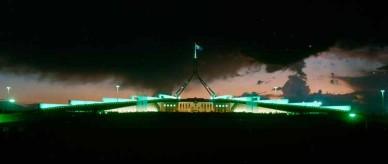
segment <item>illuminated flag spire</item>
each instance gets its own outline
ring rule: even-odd
[[[203,49],[202,47],[195,43],[194,50],[194,59],[197,59],[197,52],[196,54],[197,50],[200,51]]]
[[[193,72],[187,81],[175,92],[174,96],[179,97],[180,97],[181,93],[184,91],[187,86],[191,81],[193,77],[197,77],[206,90],[210,95],[212,97],[216,97],[217,95],[206,83],[200,76],[198,72],[198,61],[196,60],[197,58],[197,50],[200,51],[204,49],[196,43],[194,45],[194,53],[193,68]]]

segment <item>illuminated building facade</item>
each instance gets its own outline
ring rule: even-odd
[[[207,84],[201,77],[198,71],[197,50],[201,49],[199,45],[195,44],[194,49],[193,72],[182,86],[172,95],[159,94],[157,97],[147,96],[132,96],[128,98],[103,98],[102,101],[93,101],[71,100],[70,99],[69,104],[39,104],[39,110],[46,110],[56,109],[83,110],[113,112],[123,113],[132,112],[218,112],[222,113],[227,112],[263,113],[278,113],[299,112],[303,113],[308,112],[349,112],[352,108],[349,106],[322,106],[322,103],[318,101],[310,102],[289,103],[288,99],[281,99],[261,100],[260,96],[240,97],[235,97],[231,95],[226,95],[218,96]],[[180,95],[191,81],[193,77],[197,77],[210,96],[210,99],[180,99]]]

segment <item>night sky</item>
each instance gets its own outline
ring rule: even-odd
[[[120,96],[125,97],[136,94],[146,94],[150,95],[161,92],[172,92],[188,78],[192,69],[193,46],[195,41],[204,48],[199,54],[200,74],[219,95],[228,94],[237,96],[247,92],[254,92],[270,97],[284,96],[304,100],[318,95],[327,98],[328,104],[332,97],[353,103],[366,104],[379,104],[371,98],[379,97],[379,89],[388,89],[388,74],[385,73],[388,67],[388,18],[384,2],[339,1],[325,2],[307,1],[289,2],[277,1],[249,3],[237,2],[202,2],[198,1],[184,2],[151,2],[137,3],[130,1],[75,1],[71,0],[41,1],[28,1],[8,0],[1,14],[5,15],[0,28],[0,87],[4,88],[0,93],[0,97],[6,97],[5,86],[13,86],[12,93],[22,103],[51,102],[63,103],[70,99],[84,99],[97,100],[104,96],[115,96],[115,84],[121,84]],[[185,97],[209,97],[195,80],[181,96]],[[275,92],[271,89],[276,86],[282,87],[282,91]]]

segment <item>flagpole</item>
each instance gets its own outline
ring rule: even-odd
[[[194,69],[193,67],[194,71],[193,69],[195,75],[197,76],[198,73],[197,68],[197,53],[196,52],[197,46],[196,42],[194,45],[194,58],[193,65]]]
[[[196,42],[194,45],[194,59],[197,59],[196,48],[197,50],[196,46]]]

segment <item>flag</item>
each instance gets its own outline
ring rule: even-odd
[[[202,47],[195,43],[194,54],[194,59],[197,59],[197,50],[200,51],[204,50],[203,49]]]
[[[195,49],[200,51],[204,49],[199,45],[195,43]]]

